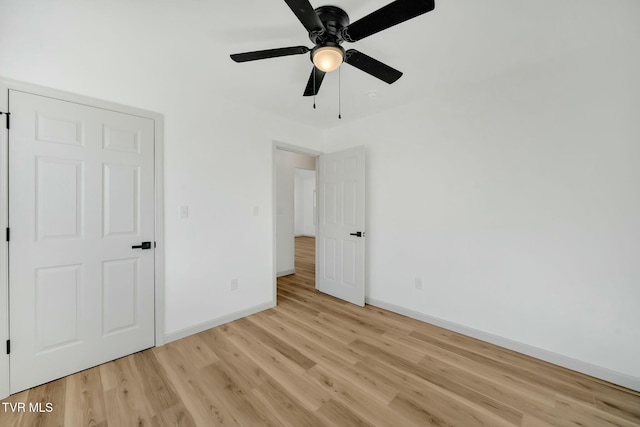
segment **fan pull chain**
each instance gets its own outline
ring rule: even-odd
[[[338,118],[341,119],[341,68],[343,67],[339,67],[338,69],[339,73],[339,113]]]
[[[314,64],[313,73],[313,97],[314,95],[313,102],[313,108],[316,109],[316,78],[315,80],[316,73],[316,69]]]

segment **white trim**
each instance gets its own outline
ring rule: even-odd
[[[316,290],[319,290],[317,277],[319,277],[318,259],[320,238],[315,238],[314,242],[314,246],[315,259],[314,266],[315,280],[314,281]],[[319,214],[319,205],[317,197],[317,193],[318,192],[314,191],[315,204],[314,209],[314,216],[316,231],[316,236],[320,237],[319,236],[319,220],[318,222]],[[316,159],[315,169],[316,173],[316,191],[319,180],[320,162],[320,156],[317,156]],[[365,264],[365,274],[367,269]],[[365,298],[366,296],[366,288],[365,290]]]
[[[162,115],[153,113],[156,117],[154,119],[154,132],[155,150],[154,154],[155,186],[155,250],[154,248],[155,259],[155,346],[162,346],[165,342],[165,278],[164,273],[165,261],[164,228],[164,171],[163,167],[164,163],[164,118]]]
[[[154,251],[155,259],[155,340],[156,346],[164,344],[165,293],[164,276],[164,236],[163,171],[164,118],[161,114],[124,105],[10,79],[0,77],[0,111],[6,112],[8,108],[8,91],[13,90],[68,101],[87,106],[95,107],[150,119],[154,121],[155,167],[155,239],[157,246]],[[0,246],[0,270],[2,274],[0,278],[0,343],[4,343],[9,336],[8,267],[8,245],[5,243]],[[5,171],[0,176],[0,230],[4,230],[7,226],[8,210],[8,161],[6,157],[8,152],[7,138],[8,132],[0,119],[0,170]],[[0,351],[0,399],[7,397],[10,391],[9,356]]]
[[[295,274],[295,269],[288,269],[290,270],[285,270],[278,272],[277,271],[276,277],[280,277],[289,275],[294,274]]]
[[[322,152],[274,140],[272,142],[271,164],[272,168],[272,266],[273,270],[272,291],[274,304],[277,304],[277,277],[281,276],[277,271],[277,205],[277,172],[276,155],[278,150],[288,151],[309,156],[316,157],[316,180],[317,178],[317,173],[318,157],[323,154]],[[316,265],[317,263],[317,249],[316,251]]]
[[[366,297],[365,302],[370,305],[384,309],[452,331],[496,345],[572,370],[625,387],[640,392],[640,378],[615,371],[543,349],[459,324],[445,320],[379,300]]]
[[[294,153],[306,155],[312,157],[317,157],[323,154],[322,152],[315,150],[302,147],[287,143],[273,140],[273,145],[274,149],[279,149],[285,151],[294,152]]]
[[[6,229],[8,218],[8,160],[7,156],[8,152],[8,132],[4,123],[6,118],[3,114],[0,118],[0,172],[0,214],[0,231]],[[0,246],[0,343],[5,343],[9,336],[8,286],[8,244],[5,240]],[[10,376],[9,355],[0,347],[0,399],[8,397],[10,393]],[[4,112],[8,112],[8,89],[5,84],[4,80],[0,78],[0,111]]]
[[[172,342],[185,337],[193,335],[198,333],[233,321],[271,308],[275,307],[275,301],[270,301],[229,314],[224,315],[208,321],[186,328],[166,334],[164,338],[166,343]]]

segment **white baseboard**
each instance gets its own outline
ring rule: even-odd
[[[421,313],[410,309],[367,297],[365,303],[387,310],[468,336],[500,346],[547,362],[619,385],[640,392],[640,378],[635,377],[592,364],[556,353],[469,327]]]
[[[191,327],[185,328],[165,335],[165,344],[177,340],[221,325],[274,307],[276,302],[270,301],[268,302],[251,307],[204,322]]]
[[[295,269],[288,269],[290,270],[285,270],[278,272],[277,271],[276,277],[280,277],[288,275],[295,274]]]

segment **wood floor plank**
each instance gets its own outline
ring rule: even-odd
[[[430,387],[425,387],[418,396],[403,392],[399,393],[397,397],[391,402],[390,407],[395,408],[401,413],[404,409],[414,414],[415,419],[419,419],[422,415],[429,417],[422,420],[423,425],[430,417],[435,416],[440,420],[444,420],[446,425],[473,427],[477,426],[498,427],[508,427],[519,426],[521,423],[521,418],[514,423],[489,412],[465,399],[460,399],[456,396],[441,391]]]
[[[283,305],[275,316],[284,316],[291,320],[304,324],[307,327],[324,334],[341,343],[341,345],[348,345],[354,338],[354,334],[350,331],[345,330],[333,324],[327,324],[326,320],[315,316],[308,316],[305,314],[291,309],[291,307]]]
[[[186,410],[191,414],[196,425],[231,426],[240,426],[231,413],[224,410],[218,400],[208,393],[202,383],[204,380],[197,365],[193,363],[193,359],[186,357],[181,346],[174,343],[162,346],[162,351],[155,352],[159,362],[164,366],[167,377],[172,383],[180,396]],[[214,357],[213,363],[219,363]],[[161,417],[158,422],[166,418]]]
[[[342,365],[351,363],[355,363],[355,359],[351,361],[334,352],[330,347],[323,346],[298,333],[292,329],[274,319],[269,316],[258,316],[254,318],[260,321],[261,327],[277,336],[281,337],[289,342],[295,343],[295,349],[314,362],[314,365],[323,361],[333,365]]]
[[[212,363],[215,363],[218,359],[218,355],[205,343],[205,334],[196,334],[183,339],[180,344],[185,356],[195,367],[200,368],[204,367]]]
[[[558,395],[556,401],[556,409],[566,412],[568,417],[574,418],[584,425],[595,425],[605,427],[634,427],[635,423],[612,414],[601,411],[594,406],[586,404],[577,400],[566,396]]]
[[[640,427],[640,393],[413,319],[373,306],[358,307],[315,290],[314,238],[296,237],[296,273],[278,279],[278,306],[262,312],[150,350],[131,355],[11,396],[1,402],[9,404],[52,403],[53,413],[0,411],[0,427],[57,427],[94,426],[98,427],[249,426],[414,426],[623,427]]]
[[[129,356],[109,362],[118,379],[117,386],[105,392],[104,395],[105,406],[107,414],[108,423],[125,427],[132,426],[149,426],[151,418],[154,414],[147,401],[144,391],[144,386],[139,380],[131,364],[131,357]]]
[[[274,349],[286,358],[299,366],[304,370],[312,368],[317,363],[303,354],[292,345],[288,344],[285,339],[283,339],[269,332],[253,320],[256,318],[244,318],[236,321],[237,326],[250,334],[257,340],[265,346]]]
[[[345,365],[336,365],[322,362],[318,364],[323,368],[331,371],[349,383],[363,390],[366,390],[368,394],[382,405],[387,405],[399,392],[398,388],[393,386],[386,382],[378,376],[365,369],[363,369],[359,366]]]
[[[249,389],[257,388],[268,377],[262,368],[229,340],[227,336],[218,328],[206,331],[200,335],[205,345],[211,349],[220,361],[226,365],[228,369],[236,373],[236,377],[241,384]]]
[[[347,318],[364,325],[370,327],[372,331],[376,331],[384,333],[397,334],[407,334],[416,329],[411,326],[382,316],[377,312],[370,309],[371,306],[360,307],[352,304],[343,304],[335,304],[331,305],[331,310],[323,310],[323,313],[328,314],[332,313],[337,316]],[[334,302],[334,299],[329,300]],[[323,305],[328,304],[323,302]],[[317,295],[320,296],[319,292]]]
[[[453,367],[459,376],[464,377],[472,373],[469,379],[479,377],[490,384],[495,383],[499,383],[499,389],[504,389],[505,394],[510,395],[526,395],[528,401],[532,401],[537,402],[542,405],[553,406],[555,399],[556,392],[549,387],[524,381],[520,378],[502,370],[492,366],[488,366],[455,353],[443,348],[431,344],[423,343],[426,354],[425,359],[429,363],[442,368]],[[403,342],[408,342],[415,341],[414,337],[398,337]]]
[[[421,378],[426,379],[433,384],[483,408],[499,417],[517,425],[522,421],[522,407],[527,407],[528,399],[518,395],[515,390],[503,386],[467,371],[461,372],[455,369],[450,369],[440,364],[432,364],[426,356],[420,363],[421,371]]]
[[[270,409],[282,426],[297,427],[313,427],[323,424],[313,412],[306,409],[302,402],[276,382],[269,379],[253,390],[254,396]]]
[[[179,427],[198,427],[191,414],[182,403],[180,403],[172,407],[165,409],[152,418],[151,425],[154,427],[160,427],[169,425]]]
[[[381,405],[379,401],[373,398],[369,393],[372,390],[359,388],[342,378],[329,368],[318,365],[308,371],[308,374],[330,393],[333,395],[332,400],[340,402],[345,407],[352,413],[358,415],[360,419],[365,420],[373,425],[381,426],[394,427],[398,425],[409,426],[415,425],[400,413],[389,411],[387,405]]]
[[[168,381],[166,373],[164,369],[159,363],[153,351],[147,351],[134,354],[130,356],[133,365],[138,372],[137,380],[142,385],[146,399],[154,414],[158,414],[168,408],[172,408],[180,403],[180,399],[175,390],[172,383]]]
[[[306,304],[300,302],[281,293],[278,297],[278,300],[282,302],[287,304],[287,306],[300,312],[306,313],[312,316],[317,316],[320,312]]]
[[[523,419],[521,426],[522,427],[555,427],[555,425],[539,419],[535,417],[528,414],[524,414]]]
[[[443,376],[433,376],[422,366],[415,369],[407,369],[407,365],[395,364],[392,358],[370,358],[361,364],[371,369],[373,376],[383,377],[378,381],[384,381],[404,393],[406,397],[419,401],[424,400],[424,392],[435,387],[439,393],[457,397],[459,401],[467,403],[475,407],[480,408],[496,417],[517,425],[522,420],[522,412],[513,406],[511,401],[507,402],[485,394],[486,389],[479,390],[456,382]],[[364,369],[363,366],[358,365],[358,369]],[[407,401],[402,404],[407,405]],[[503,393],[500,397],[504,397]]]
[[[269,350],[245,335],[242,334],[240,330],[234,327],[232,329],[235,333],[229,338],[256,363],[260,365],[265,372],[272,378],[299,398],[302,402],[306,409],[314,411],[324,404],[330,397],[328,394],[316,388],[304,374],[304,371],[300,371],[300,367],[287,359],[279,353],[273,349]]]
[[[32,389],[27,392],[27,397],[23,403],[26,403],[26,412],[20,420],[20,426],[44,426],[48,425],[57,426],[63,426],[64,422],[66,403],[65,399],[66,387],[66,381],[61,380],[57,380]],[[51,403],[53,408],[53,412],[47,412],[46,407],[47,403]],[[36,405],[38,409],[34,411],[29,408],[31,404]],[[3,412],[3,418],[7,414]]]
[[[605,412],[627,419],[640,425],[640,394],[634,393],[626,392],[617,388],[613,388],[608,391],[595,392],[595,400],[597,408]]]
[[[69,376],[66,380],[64,422],[65,425],[74,426],[97,426],[106,424],[107,418],[104,399],[103,388],[100,375],[100,370],[97,368],[92,368]]]
[[[594,398],[592,393],[585,389],[576,386],[559,378],[552,376],[540,375],[537,371],[510,364],[505,364],[480,354],[472,352],[463,348],[418,332],[411,332],[410,337],[416,338],[430,344],[434,347],[456,355],[473,362],[493,372],[503,372],[505,376],[513,378],[518,378],[521,382],[525,382],[538,387],[547,389],[550,391],[559,392],[573,396],[587,403],[592,402]]]
[[[417,363],[422,360],[425,354],[424,349],[419,349],[409,345],[407,345],[399,340],[394,339],[394,337],[385,333],[383,334],[372,338],[366,335],[361,335],[357,338],[358,340],[373,346],[385,351],[393,353],[412,363]]]
[[[494,359],[502,364],[515,366],[537,372],[541,378],[558,378],[570,385],[578,389],[593,393],[603,392],[607,394],[620,387],[601,380],[543,361],[535,359],[517,352],[503,348],[472,338],[425,323],[418,326],[422,329],[433,330],[437,331],[437,338],[482,356]],[[626,395],[630,390],[624,389],[623,391]]]
[[[325,421],[326,425],[335,426],[371,427],[375,427],[377,425],[370,423],[347,408],[346,406],[335,400],[332,399],[326,403],[316,412],[320,418]]]
[[[354,339],[346,334],[336,334],[332,331],[321,327],[313,322],[306,322],[302,319],[293,317],[288,314],[281,312],[270,316],[270,319],[286,327],[331,350],[353,364],[367,356],[356,351],[346,345]]]
[[[115,363],[106,363],[98,366],[97,368],[99,371],[103,392],[114,389],[118,386],[119,382],[120,382],[118,372]]]
[[[241,426],[253,426],[277,427],[278,425],[272,413],[259,401],[252,398],[251,391],[242,387],[225,368],[224,366],[214,363],[200,370],[203,380],[204,387],[220,401],[226,409],[227,412],[233,413],[235,418]]]

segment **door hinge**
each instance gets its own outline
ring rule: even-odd
[[[11,347],[10,344],[10,340],[6,340],[6,353],[7,355],[10,354]]]
[[[6,129],[10,129],[10,114],[12,113],[6,112],[1,112],[0,110],[0,115],[3,115],[3,113],[6,117]]]
[[[6,241],[9,242],[10,240],[10,229],[8,226],[6,229]]]

